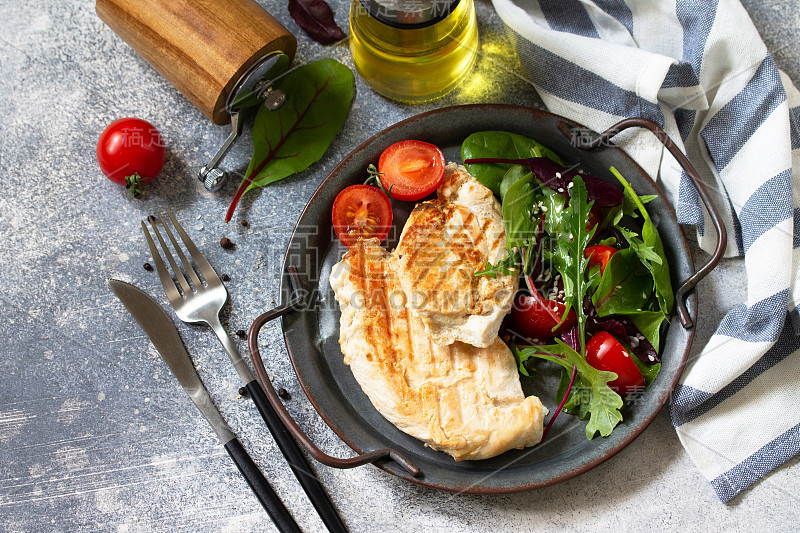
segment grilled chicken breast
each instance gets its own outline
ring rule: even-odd
[[[375,238],[356,243],[333,268],[330,281],[341,309],[340,342],[345,364],[349,365],[355,378],[378,411],[399,429],[425,442],[427,446],[450,454],[456,461],[491,458],[510,449],[531,446],[541,441],[544,416],[548,413],[537,397],[525,397],[521,388],[513,354],[496,334],[486,347],[477,347],[457,340],[445,345],[437,342],[419,316],[410,311],[397,264]]]
[[[408,306],[414,316],[421,319],[435,342],[445,345],[460,341],[479,347],[489,347],[495,342],[503,317],[510,311],[518,285],[518,275],[474,276],[490,263],[495,264],[508,255],[505,246],[505,233],[499,204],[491,191],[469,174],[463,166],[451,163],[445,168],[445,177],[437,192],[438,199],[418,204],[411,214],[403,230],[398,246],[391,258],[403,289],[409,297]]]

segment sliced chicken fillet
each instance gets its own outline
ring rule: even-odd
[[[399,429],[425,442],[429,447],[448,453],[458,461],[483,459],[496,456],[510,449],[535,445],[541,440],[543,419],[547,412],[537,397],[525,397],[521,388],[514,358],[508,347],[497,336],[487,347],[481,348],[456,341],[448,345],[436,344],[420,318],[409,312],[404,292],[387,253],[376,239],[358,241],[333,269],[330,280],[341,309],[340,343],[345,363],[349,365],[355,378],[378,411]]]

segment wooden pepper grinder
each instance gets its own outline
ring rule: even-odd
[[[96,0],[96,12],[103,21],[198,108],[217,125],[232,124],[233,131],[209,164],[200,169],[199,177],[210,191],[219,189],[227,174],[216,166],[242,131],[241,111],[262,104],[276,110],[283,103],[283,95],[270,84],[288,69],[296,50],[296,38],[253,0]]]

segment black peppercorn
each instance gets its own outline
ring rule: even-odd
[[[225,237],[223,237],[220,241],[220,246],[225,249],[230,249],[234,247],[235,245],[229,238]]]
[[[247,337],[247,336],[246,332],[242,329],[240,329],[236,331],[236,335],[241,338],[243,339]]]
[[[284,388],[280,388],[277,392],[280,398],[287,400],[291,398],[291,396],[289,392]]]
[[[153,271],[153,267],[152,266],[149,262],[145,262],[143,265],[143,268],[148,271]]]
[[[230,281],[231,278],[230,277],[228,274],[223,273],[220,277],[221,277],[221,280],[226,282]]]
[[[248,395],[248,392],[246,388],[244,387],[240,387],[238,391],[238,392],[240,396],[245,397]]]

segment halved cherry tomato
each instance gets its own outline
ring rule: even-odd
[[[625,348],[612,335],[605,331],[600,331],[590,338],[586,345],[586,361],[593,367],[597,369],[616,373],[618,377],[609,383],[609,387],[623,396],[635,392],[640,392],[644,389],[645,381],[640,371]]]
[[[518,334],[535,339],[548,339],[567,331],[575,325],[577,318],[575,312],[572,308],[558,327],[559,321],[554,317],[563,317],[566,306],[562,303],[551,300],[543,300],[544,306],[538,299],[528,295],[519,295],[515,300],[511,313],[512,324]],[[544,305],[549,306],[551,312],[545,309]]]
[[[442,181],[444,174],[445,159],[440,149],[434,145],[419,140],[406,140],[394,144],[385,149],[381,155],[378,164],[379,178],[383,187],[391,193],[392,198],[405,201],[416,201],[428,196],[438,188]]]
[[[393,217],[390,200],[379,188],[361,184],[347,187],[338,194],[334,202],[332,212],[332,221],[334,229],[342,244],[349,248],[353,244],[360,238],[366,238],[375,237],[382,241],[389,233]]]
[[[584,257],[588,259],[590,264],[598,264],[601,268],[601,273],[603,273],[610,259],[618,250],[612,247],[603,245],[588,246],[584,251]]]

